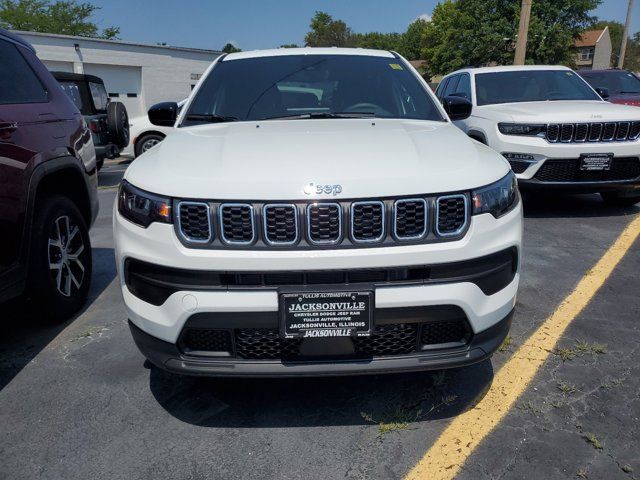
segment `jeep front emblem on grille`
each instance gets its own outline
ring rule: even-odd
[[[335,196],[342,193],[342,186],[339,184],[315,184],[314,182],[310,182],[302,189],[306,195],[330,195]]]

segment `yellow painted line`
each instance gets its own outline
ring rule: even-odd
[[[485,396],[478,400],[471,408],[454,419],[441,434],[435,442],[406,476],[406,480],[424,479],[433,480],[454,479],[463,467],[465,462],[482,441],[501,421],[526,389],[539,369],[552,352],[556,344],[572,321],[577,317],[602,286],[640,234],[640,216],[637,216],[625,229],[592,269],[587,272],[574,289],[545,321],[509,359],[496,374]]]

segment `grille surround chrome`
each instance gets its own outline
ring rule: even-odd
[[[436,197],[435,202],[436,208],[436,212],[434,229],[437,235],[444,238],[457,236],[461,233],[467,228],[469,221],[469,202],[467,196],[463,194],[454,194],[450,195],[445,195]],[[460,228],[453,232],[441,232],[439,227],[440,209],[440,200],[454,199],[452,198],[462,198],[464,202],[464,208],[465,212],[464,217],[464,222]]]
[[[271,203],[269,204],[265,204],[262,208],[263,239],[266,244],[272,246],[291,246],[297,244],[300,238],[299,219],[299,212],[297,206],[292,203]],[[294,212],[295,238],[293,241],[284,241],[286,242],[273,241],[269,239],[267,220],[266,222],[267,214],[267,210],[270,208],[293,208]]]
[[[308,204],[305,211],[306,215],[305,219],[307,227],[307,239],[310,244],[319,246],[328,245],[335,245],[340,243],[343,238],[343,231],[342,227],[343,221],[343,212],[341,204],[336,202],[314,202]],[[313,239],[311,234],[310,209],[316,206],[337,206],[338,210],[338,236],[335,240],[319,241]]]
[[[428,235],[429,227],[429,203],[423,198],[408,198],[406,199],[399,199],[394,202],[393,207],[393,235],[396,240],[401,241],[417,241],[424,238]],[[399,203],[411,203],[409,202],[423,203],[425,215],[423,232],[417,236],[399,236],[397,230],[398,219],[397,216],[397,207]]]
[[[541,135],[547,142],[552,144],[563,143],[569,144],[576,143],[619,142],[632,142],[640,139],[640,120],[636,121],[632,120],[620,120],[622,121],[602,122],[550,123],[546,125],[546,132]],[[586,136],[581,133],[586,130]],[[620,135],[621,132],[626,132],[625,135]],[[638,133],[634,134],[634,127]],[[570,130],[570,135],[566,135]]]
[[[372,200],[373,201],[360,201],[352,202],[350,208],[350,222],[351,236],[354,243],[363,244],[373,243],[377,243],[381,241],[385,238],[386,234],[386,207],[384,203],[385,202]],[[380,205],[381,209],[381,234],[377,238],[371,239],[356,239],[354,232],[354,208],[359,205]]]
[[[218,217],[220,232],[220,237],[223,243],[230,245],[250,245],[255,242],[257,235],[255,224],[255,213],[253,205],[249,203],[221,203],[218,207]],[[224,233],[224,209],[227,207],[249,207],[251,223],[252,237],[249,241],[245,241],[229,240]]]
[[[179,201],[177,205],[176,212],[177,219],[178,229],[179,234],[183,237],[186,242],[197,244],[207,244],[213,240],[213,228],[212,221],[211,208],[209,204],[205,202],[191,201]],[[190,237],[184,233],[182,226],[182,221],[180,212],[182,205],[189,205],[204,206],[207,212],[208,226],[208,235],[207,239],[197,239]]]

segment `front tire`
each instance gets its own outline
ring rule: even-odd
[[[149,150],[159,143],[164,139],[164,136],[157,134],[146,134],[137,140],[135,147],[135,157],[137,157]]]
[[[622,194],[625,192],[601,192],[600,194],[605,204],[612,206],[619,207],[630,207],[640,202],[640,195],[632,196],[626,196]]]
[[[88,295],[92,272],[92,257],[90,240],[85,221],[75,204],[65,196],[53,195],[41,199],[36,206],[30,254],[30,263],[28,283],[28,294],[36,311],[48,320],[56,322],[65,320],[77,312],[85,303]]]

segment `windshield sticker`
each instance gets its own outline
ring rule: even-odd
[[[403,68],[400,64],[394,63],[390,64],[389,64],[392,69],[397,70],[403,70]]]

